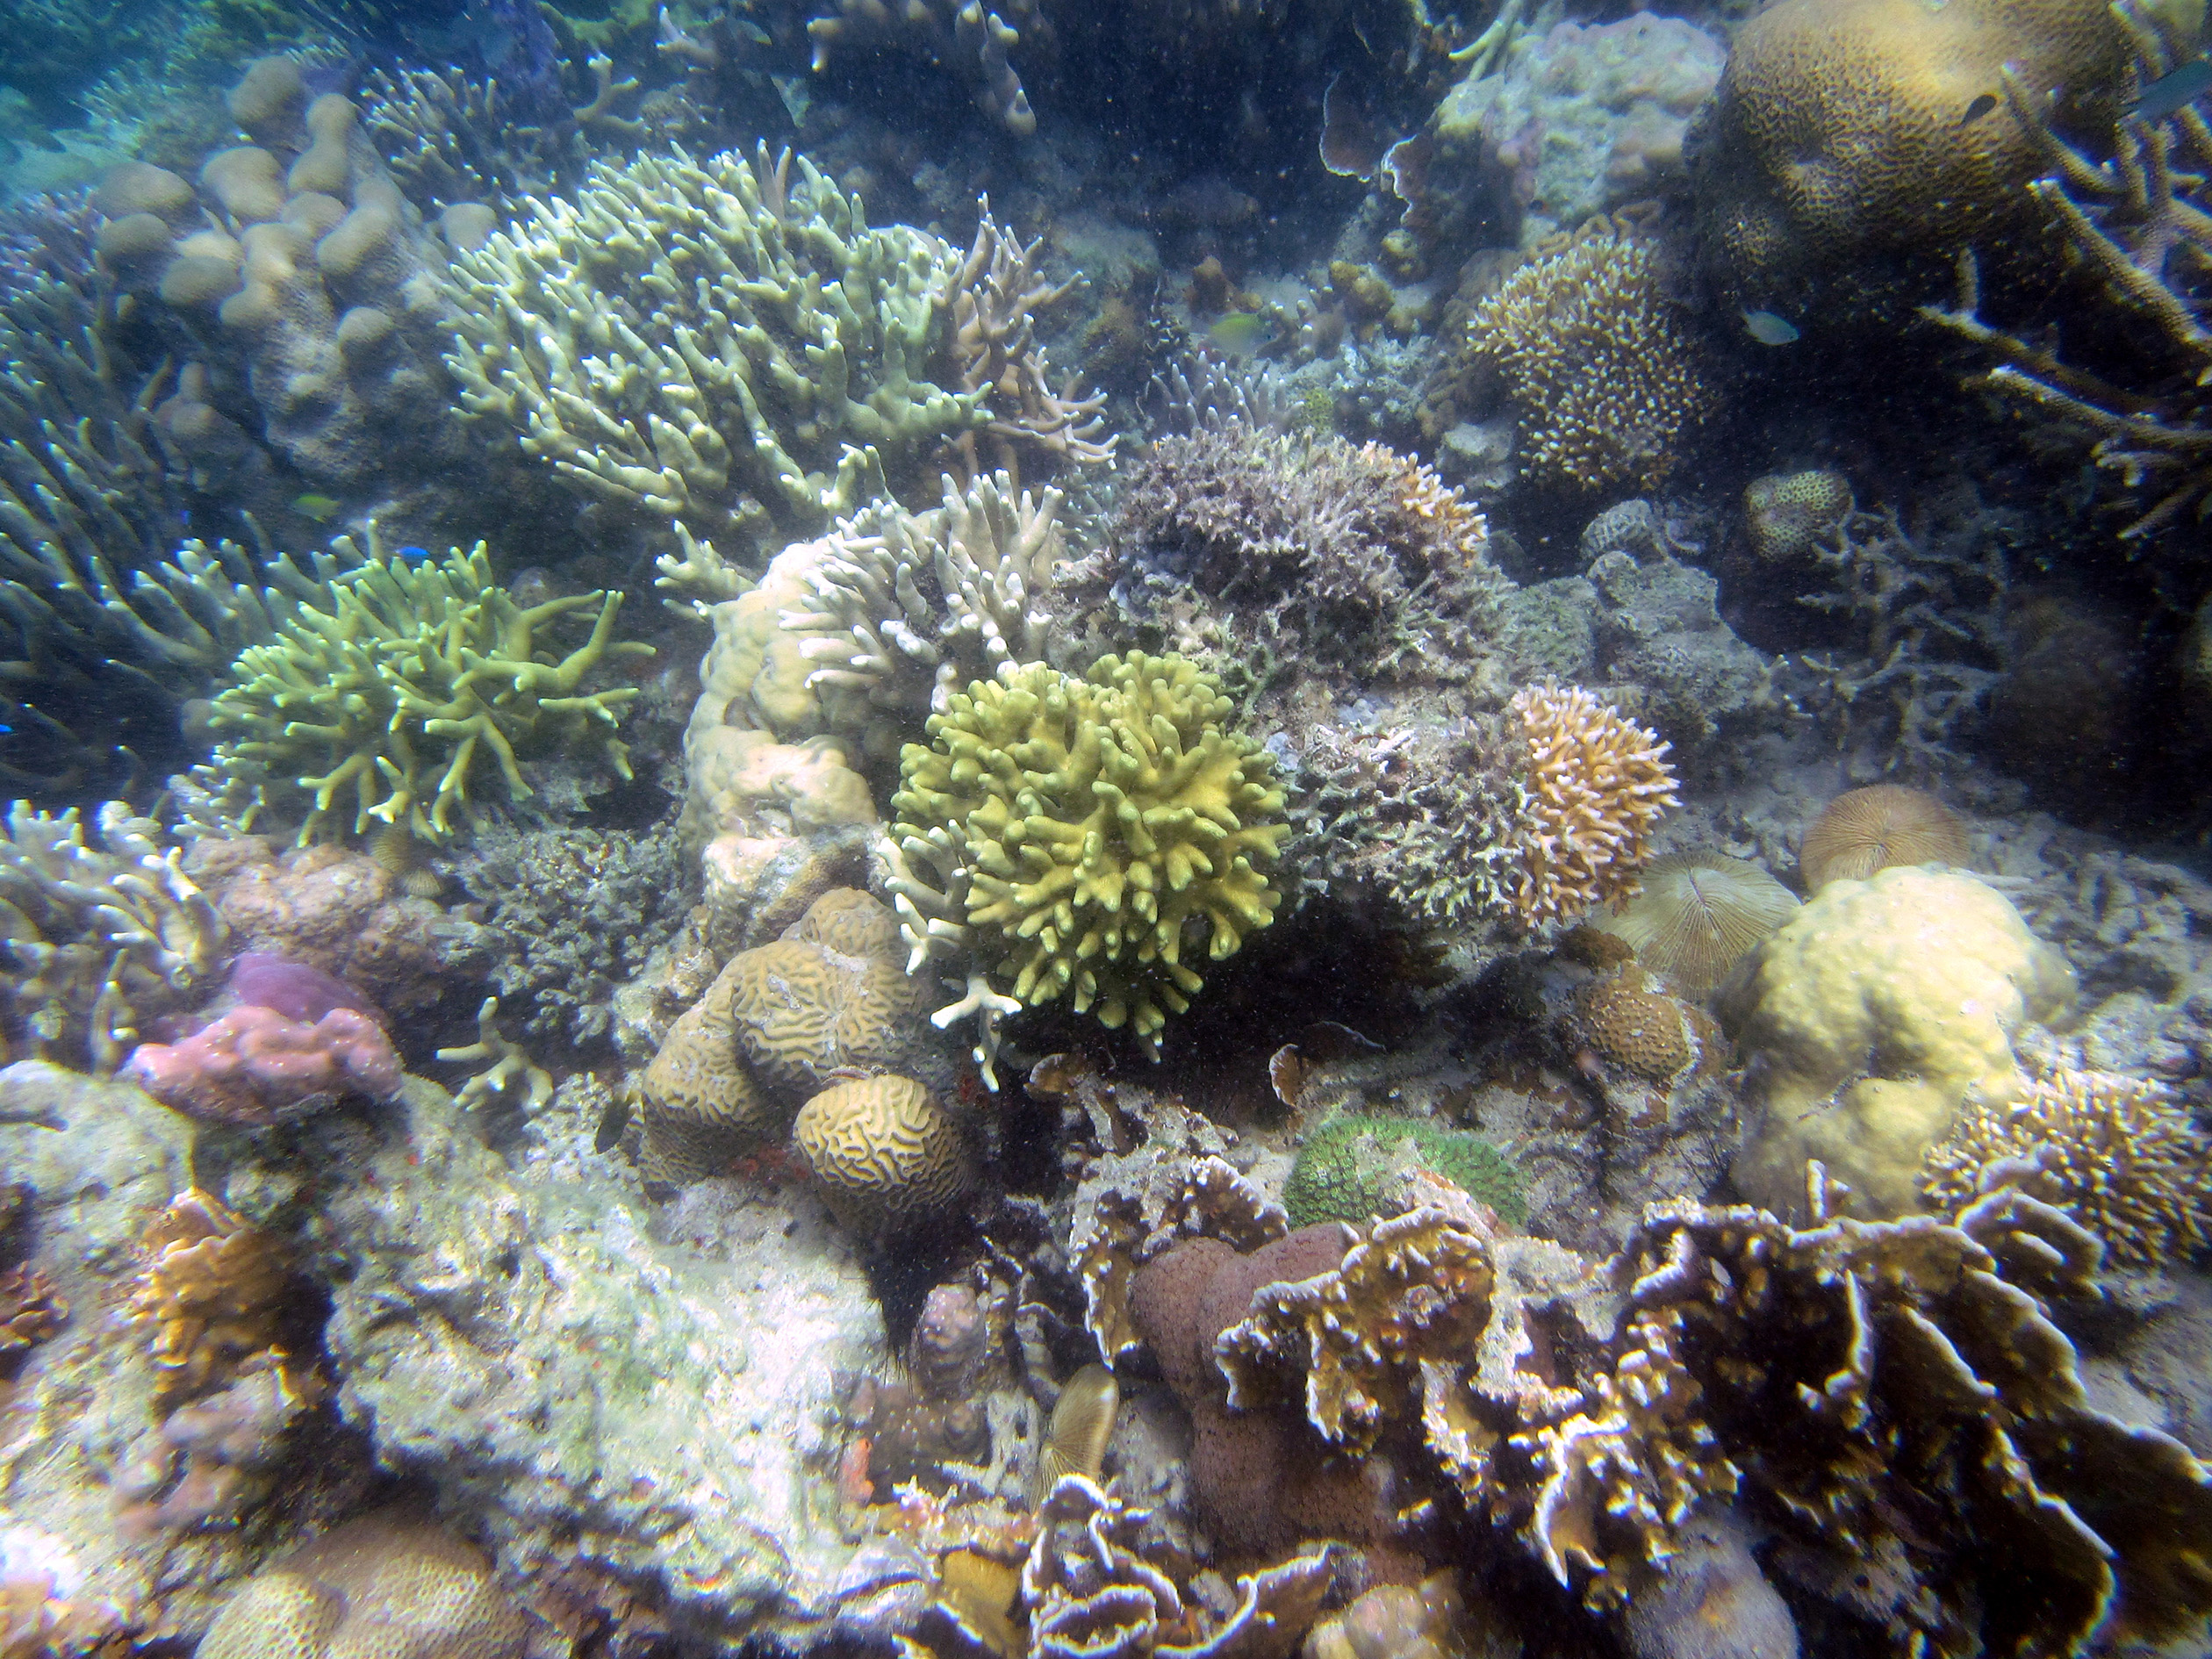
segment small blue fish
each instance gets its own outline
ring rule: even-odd
[[[2155,123],[2169,118],[2212,87],[2212,61],[2201,57],[2191,60],[2143,88],[2129,112],[2145,123]]]
[[[412,562],[422,560],[429,557],[427,550],[424,547],[410,544],[399,547],[396,550],[396,557]]]
[[[297,512],[318,522],[327,522],[337,515],[341,509],[343,503],[327,495],[313,492],[307,492],[296,497],[291,505]]]
[[[1764,310],[1743,310],[1742,315],[1747,332],[1759,343],[1770,347],[1785,346],[1800,339],[1800,331],[1786,320],[1771,312]]]

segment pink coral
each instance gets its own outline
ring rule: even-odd
[[[231,1009],[175,1045],[144,1044],[133,1052],[123,1074],[169,1107],[205,1121],[261,1124],[348,1096],[388,1098],[399,1089],[402,1074],[399,1059],[382,1028],[369,1016],[351,1008],[331,1008],[312,1023],[292,1019],[274,1009],[244,1005]]]

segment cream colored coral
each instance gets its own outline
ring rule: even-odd
[[[909,1078],[887,1075],[838,1083],[812,1097],[800,1110],[793,1126],[796,1145],[823,1189],[824,1197],[849,1229],[873,1236],[945,1217],[956,1209],[973,1181],[969,1158],[959,1125],[936,1104],[926,1088]]]
[[[2012,1099],[2024,1088],[2010,1037],[2026,1021],[2056,1018],[2073,1002],[2073,974],[2056,951],[2034,937],[2008,900],[1968,876],[1898,866],[1864,881],[1833,881],[1756,950],[1721,1000],[1722,1022],[1753,1060],[1749,1087],[1762,1115],[1734,1166],[1734,1182],[1748,1198],[1781,1215],[1802,1214],[1807,1160],[1817,1159],[1853,1190],[1855,1209],[1889,1217],[1919,1207],[1921,1160],[1928,1147],[1944,1138],[1970,1090],[1992,1102]]]
[[[1508,879],[1512,904],[1526,926],[1572,920],[1598,903],[1634,894],[1649,852],[1649,837],[1663,812],[1676,804],[1674,775],[1663,758],[1671,746],[1606,707],[1580,687],[1527,687],[1515,697],[1511,708],[1526,746],[1518,769],[1523,796],[1513,836],[1520,863]]]

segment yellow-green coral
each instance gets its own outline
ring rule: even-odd
[[[794,1141],[822,1187],[825,1199],[848,1229],[871,1235],[884,1235],[944,1217],[955,1211],[973,1179],[960,1127],[938,1106],[924,1086],[907,1077],[884,1075],[840,1082],[816,1095],[800,1110],[794,1123]]]
[[[996,1016],[1067,998],[1077,1013],[1094,1009],[1110,1029],[1129,1024],[1153,1053],[1168,1012],[1181,1012],[1203,980],[1182,959],[1189,950],[1221,961],[1271,918],[1280,899],[1267,879],[1287,826],[1276,822],[1284,801],[1269,758],[1251,738],[1223,729],[1232,707],[1215,679],[1181,657],[1103,657],[1081,681],[1035,664],[974,684],[930,720],[930,746],[908,745],[901,754],[902,788],[894,798],[895,894],[916,967],[932,956],[966,958],[968,995],[934,1016],[940,1025],[974,1011],[983,1024],[978,1058],[989,1065]]]
[[[1547,246],[1478,308],[1471,322],[1475,348],[1500,369],[1519,418],[1523,474],[1544,486],[1593,492],[1623,485],[1648,491],[1663,483],[1680,459],[1687,437],[1711,413],[1713,397],[1683,308],[1668,294],[1654,241],[1600,219],[1571,237]]]
[[[251,792],[247,823],[265,809],[305,803],[301,844],[322,836],[352,801],[351,834],[361,835],[378,823],[405,826],[422,841],[442,842],[456,833],[455,811],[473,812],[466,788],[480,750],[489,750],[515,800],[530,795],[520,758],[533,750],[575,754],[594,741],[618,774],[629,777],[626,748],[612,732],[635,687],[583,692],[585,677],[610,658],[652,653],[650,646],[609,639],[623,595],[594,591],[524,607],[495,582],[482,543],[470,551],[418,564],[373,554],[344,571],[321,561],[322,582],[267,596],[280,620],[272,638],[241,651],[213,701],[210,724],[220,735],[212,765],[223,785]],[[589,638],[561,657],[547,650],[542,636],[556,618],[597,607]]]

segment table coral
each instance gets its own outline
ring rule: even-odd
[[[493,758],[513,800],[531,795],[521,765],[529,752],[597,748],[618,775],[629,777],[626,747],[611,734],[635,687],[585,691],[586,676],[624,657],[652,654],[650,646],[610,638],[622,595],[600,592],[556,598],[525,608],[495,581],[482,543],[469,552],[418,563],[374,551],[347,568],[320,561],[320,583],[284,594],[276,637],[242,650],[214,699],[209,722],[219,736],[209,771],[224,789],[249,797],[241,829],[260,815],[304,809],[300,844],[333,831],[363,836],[375,824],[403,825],[424,843],[449,841],[477,808],[467,790],[480,749]],[[587,640],[557,657],[544,638],[556,619],[597,608]]]
[[[377,1019],[351,1009],[332,1008],[312,1020],[293,1019],[273,1009],[248,1005],[229,1009],[174,1045],[146,1044],[134,1050],[121,1074],[171,1108],[206,1122],[262,1125],[351,1097],[384,1099],[396,1092],[401,1074],[400,1061]]]
[[[1667,291],[1655,243],[1631,226],[1598,219],[1571,235],[1543,244],[1476,311],[1470,325],[1475,345],[1503,374],[1520,424],[1522,475],[1544,487],[1588,492],[1623,487],[1655,490],[1675,470],[1695,432],[1714,412],[1715,396],[1689,315]]]
[[[806,1102],[792,1125],[797,1147],[819,1181],[831,1208],[849,1228],[865,1237],[880,1238],[952,1217],[974,1180],[961,1130],[921,1084],[908,1078],[887,1075],[834,1084]]]
[[[2031,1081],[2021,1097],[2009,1102],[1974,1102],[1960,1113],[1947,1138],[1927,1152],[1921,1184],[1923,1195],[1940,1213],[1955,1214],[1979,1197],[1988,1180],[2003,1180],[2065,1210],[2102,1240],[2112,1260],[2151,1268],[2212,1245],[2212,1146],[2167,1088],[2158,1081],[2061,1066]]]
[[[932,1016],[941,1026],[971,1011],[984,1015],[977,1056],[988,1066],[995,1041],[992,1009],[1068,1001],[1113,1030],[1126,1024],[1153,1055],[1168,1013],[1183,1011],[1203,979],[1182,961],[1187,942],[1222,961],[1270,921],[1280,900],[1266,877],[1287,826],[1269,822],[1283,805],[1269,758],[1251,738],[1223,729],[1232,707],[1215,682],[1180,657],[1102,657],[1081,681],[1038,664],[973,686],[929,722],[932,745],[908,745],[901,756],[902,788],[894,800],[897,871],[891,883],[911,951],[909,970],[940,956],[966,959],[969,994]]]

